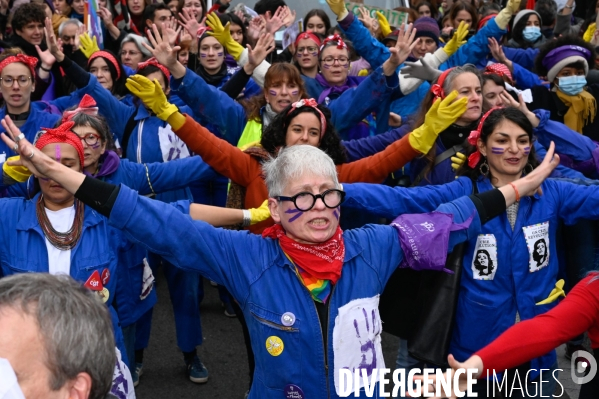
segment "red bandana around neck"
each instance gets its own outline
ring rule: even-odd
[[[290,257],[293,262],[311,276],[317,279],[326,280],[330,280],[333,285],[340,279],[345,253],[345,248],[341,228],[338,227],[333,236],[325,242],[317,244],[305,244],[299,243],[287,236],[283,228],[280,224],[276,224],[263,231],[262,236],[278,239],[281,247],[286,254]]]

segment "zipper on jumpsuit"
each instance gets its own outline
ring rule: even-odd
[[[330,390],[328,378],[328,358],[327,347],[325,346],[324,337],[322,326],[319,315],[318,310],[311,295],[311,294],[300,278],[297,273],[297,269],[295,269],[296,278],[297,277],[301,284],[307,292],[314,307],[317,317],[319,324],[322,337],[323,337],[322,344],[324,352],[325,364],[325,377],[327,389],[327,398],[330,398]],[[329,301],[326,309],[327,313],[327,323],[330,318],[330,301]],[[336,286],[334,285],[331,291],[329,298],[331,301]],[[327,327],[325,334],[328,336],[328,324]]]

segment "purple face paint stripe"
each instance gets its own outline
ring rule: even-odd
[[[207,54],[205,53],[200,53],[200,57],[202,58],[206,58],[207,56]]]
[[[291,218],[290,217],[289,222],[293,222],[297,219],[303,215],[303,212],[300,211],[300,212]]]
[[[284,212],[287,214],[294,214],[302,212],[303,211],[301,211],[297,209],[288,209],[288,210]]]
[[[57,162],[60,162],[61,156],[60,144],[59,146],[58,143],[55,147],[55,157]]]
[[[269,94],[273,96],[277,96],[277,92],[273,90],[269,90]]]
[[[317,57],[318,56],[318,52],[314,52],[316,53],[312,53],[310,54],[314,57]]]
[[[325,64],[322,66],[326,69],[330,69],[330,66],[329,66]]]
[[[528,155],[530,153],[531,147],[524,147],[523,150],[524,154]]]
[[[291,95],[294,96],[298,95],[299,91],[295,90],[297,91],[293,91],[292,90]]]
[[[224,53],[223,52],[219,52],[218,51],[217,56],[219,56],[219,57],[224,55]]]
[[[506,151],[505,150],[504,148],[492,147],[491,150],[492,148],[492,153],[495,154],[502,154]]]
[[[333,212],[333,214],[338,221],[339,219],[339,214],[337,210],[335,209]]]
[[[98,149],[100,146],[100,142],[99,142],[95,143],[96,144],[89,146],[93,149]]]

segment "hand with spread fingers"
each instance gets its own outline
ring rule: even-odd
[[[173,46],[168,42],[167,38],[162,36],[157,26],[154,23],[151,30],[147,29],[146,34],[147,38],[151,45],[149,45],[144,42],[142,44],[156,59],[159,63],[169,69],[169,71],[174,78],[178,79],[184,76],[186,72],[186,68],[178,61],[177,54],[181,47],[179,46]]]
[[[420,58],[419,61],[413,62],[405,62],[404,65],[405,65],[400,71],[401,75],[407,78],[414,78],[426,81],[432,82],[436,80],[443,72],[437,69],[436,69],[429,64],[424,58]]]
[[[389,48],[390,52],[390,57],[382,66],[384,74],[389,76],[396,71],[397,67],[403,63],[409,56],[415,46],[419,43],[420,39],[415,39],[416,30],[410,23],[405,30],[403,24],[399,31],[397,40],[395,46]]]
[[[230,21],[224,27],[215,12],[207,15],[206,25],[209,26],[212,30],[206,32],[216,38],[221,45],[225,47],[228,53],[232,55],[235,60],[239,60],[240,57],[244,49],[240,44],[234,41],[230,33]]]
[[[150,81],[147,77],[140,75],[133,75],[128,78],[126,82],[126,86],[130,91],[134,95],[141,99],[144,104],[161,120],[165,121],[173,114],[179,112],[178,107],[168,102],[167,98],[160,85],[158,80]]]
[[[444,131],[456,121],[467,109],[468,100],[466,97],[456,100],[458,95],[457,91],[453,91],[442,100],[436,100],[426,114],[423,125],[415,129],[409,136],[409,140],[412,147],[424,154],[428,153],[434,144],[439,134]]]
[[[85,55],[85,57],[89,59],[92,54],[100,50],[99,46],[98,46],[96,37],[91,38],[87,32],[86,32],[79,36],[80,44],[80,48],[81,52]]]
[[[467,42],[466,38],[469,32],[469,25],[462,21],[461,21],[458,27],[455,31],[453,36],[443,48],[443,50],[449,57],[455,53],[459,48]]]

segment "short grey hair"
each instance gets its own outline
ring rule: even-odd
[[[129,33],[124,38],[121,43],[120,50],[118,51],[122,51],[123,47],[126,43],[133,42],[143,55],[147,59],[151,57],[152,55],[149,50],[144,47],[142,43],[150,44],[147,39],[141,36],[135,34]]]
[[[316,147],[308,145],[294,145],[281,150],[276,158],[271,158],[262,165],[265,181],[268,191],[270,197],[274,197],[282,194],[287,185],[293,180],[307,174],[326,177],[332,179],[336,188],[340,188],[336,167],[332,159],[323,151]]]
[[[75,25],[78,27],[82,26],[83,24],[78,20],[73,18],[65,21],[60,24],[58,30],[58,35],[61,36],[63,31],[66,26],[71,25]]]
[[[96,294],[66,275],[56,276],[44,273],[25,273],[10,276],[0,279],[0,308],[10,308],[32,317],[37,321],[45,352],[42,356],[51,374],[50,388],[55,391],[61,388],[80,373],[85,372],[91,377],[92,383],[89,399],[103,399],[111,389],[113,374],[116,362],[115,343],[111,318],[107,308]]]

